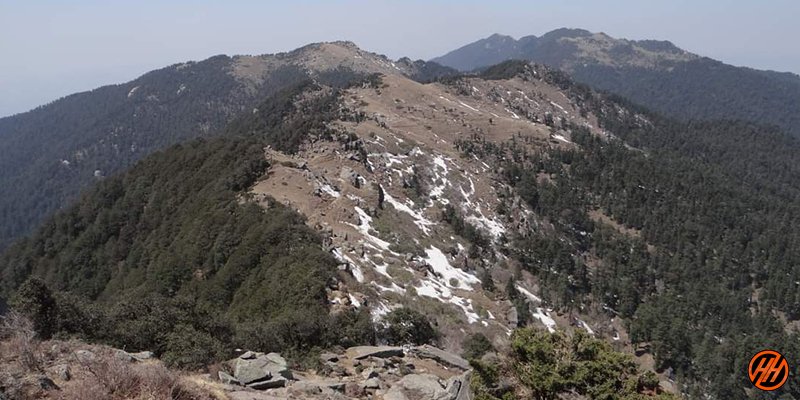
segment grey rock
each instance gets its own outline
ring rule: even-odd
[[[53,372],[60,380],[65,381],[69,381],[71,378],[71,371],[68,365],[64,364],[60,364],[62,365],[57,365],[53,367]]]
[[[405,376],[394,384],[389,390],[384,397],[385,400],[403,400],[407,399],[422,400],[440,400],[447,399],[448,393],[435,375],[427,374],[412,374]]]
[[[39,387],[44,390],[48,391],[53,390],[60,390],[59,386],[54,383],[51,379],[47,377],[42,375],[42,376],[37,377],[37,382]]]
[[[241,382],[229,374],[223,371],[219,371],[218,373],[218,377],[220,381],[226,384],[233,385],[241,385]]]
[[[451,367],[455,367],[464,370],[469,370],[470,366],[468,361],[457,355],[437,348],[429,345],[416,346],[413,351],[418,357],[434,359],[441,364]]]
[[[320,359],[323,363],[330,362],[338,362],[339,358],[337,354],[325,352],[320,354]]]
[[[266,368],[269,363],[266,359],[255,359],[247,360],[237,359],[234,368],[234,372],[233,376],[240,382],[245,385],[253,382],[271,379],[273,374]]]
[[[124,362],[132,362],[134,361],[133,357],[126,352],[122,350],[116,350],[114,356],[117,359]]]
[[[373,368],[366,368],[362,373],[362,377],[365,379],[375,378],[379,375],[377,371]]]
[[[518,315],[516,308],[512,306],[509,310],[506,317],[510,328],[516,328],[518,325],[519,320]]]
[[[347,354],[353,359],[360,360],[370,357],[386,358],[393,357],[404,357],[403,347],[385,346],[355,346],[357,347],[352,347],[347,350]]]
[[[132,353],[128,353],[131,357],[137,361],[144,361],[152,359],[155,357],[153,352],[149,351],[140,351],[142,352]]]
[[[75,350],[75,355],[79,362],[84,363],[92,362],[96,360],[97,356],[92,352],[88,350],[77,350],[76,352]]]
[[[363,385],[365,389],[379,389],[381,385],[380,384],[380,380],[376,377],[374,377],[366,380]]]
[[[277,377],[281,377],[285,379],[292,379],[292,374],[285,359],[276,353],[262,354],[256,353],[254,358],[247,359],[237,358],[234,362],[234,376],[237,380],[246,385],[258,381],[262,381]]]
[[[251,351],[247,351],[238,357],[241,359],[248,360],[256,358],[256,353]]]
[[[270,379],[253,382],[246,385],[248,387],[257,390],[264,390],[285,387],[288,380],[285,377],[277,376]]]
[[[307,380],[305,381],[297,381],[292,383],[291,388],[295,390],[302,391],[308,393],[321,393],[328,390],[338,392],[344,392],[345,388],[345,382],[333,381],[327,381]]]

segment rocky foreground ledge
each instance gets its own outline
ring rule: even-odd
[[[283,357],[276,353],[267,354],[248,351],[224,364],[224,369],[218,372],[218,378],[229,398],[233,400],[325,399],[437,400],[472,400],[469,388],[470,370],[469,362],[459,356],[431,346],[426,345],[417,347],[361,346],[349,348],[341,354],[323,353],[320,357],[321,368],[315,372],[292,371]]]

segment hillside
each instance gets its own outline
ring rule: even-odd
[[[315,44],[287,53],[257,56],[216,56],[203,61],[182,63],[148,73],[128,83],[103,87],[87,92],[71,95],[25,113],[0,119],[0,148],[4,149],[0,162],[0,185],[5,188],[0,201],[0,250],[15,239],[30,232],[52,213],[70,204],[82,190],[97,181],[124,170],[140,159],[156,151],[192,138],[216,136],[237,115],[252,108],[264,98],[308,79],[315,79],[333,84],[340,76],[359,73],[398,73],[424,80],[451,73],[450,69],[424,62],[403,59],[395,63],[385,57],[360,50],[351,43],[339,42],[328,44]]]
[[[0,256],[2,295],[17,305],[55,304],[36,320],[51,333],[102,341],[129,350],[152,350],[173,365],[196,367],[229,356],[235,347],[280,352],[301,365],[323,349],[378,343],[432,342],[451,353],[466,353],[478,334],[507,357],[484,362],[476,389],[501,399],[505,391],[522,399],[534,389],[551,396],[564,386],[574,393],[600,393],[566,376],[549,386],[526,374],[537,347],[588,346],[601,355],[612,349],[632,357],[603,359],[623,378],[613,377],[614,385],[634,385],[635,398],[663,391],[736,400],[753,398],[743,367],[749,356],[767,344],[792,359],[799,356],[797,283],[800,239],[792,224],[800,215],[798,142],[769,127],[739,122],[689,123],[672,120],[573,83],[563,72],[523,62],[505,62],[476,74],[421,83],[401,73],[355,74],[336,68],[342,46],[334,46],[313,63],[338,71],[327,80],[298,84],[260,101],[231,121],[220,138],[183,144],[145,159],[127,173],[106,179],[73,207],[48,220],[38,231]],[[569,356],[566,367],[553,360],[554,368],[597,366],[578,356]],[[656,372],[636,386],[631,365]],[[498,381],[492,370],[517,373],[520,381]],[[780,394],[798,396],[800,388],[791,381]],[[517,333],[522,326],[554,334]],[[53,300],[31,295],[51,291]]]
[[[431,61],[465,71],[483,68],[510,59],[530,60],[564,70],[576,80],[598,89],[616,93],[654,110],[674,117],[703,120],[732,119],[777,126],[794,135],[800,135],[800,77],[794,74],[765,71],[733,66],[687,52],[666,41],[644,40],[639,41],[613,38],[603,33],[593,33],[578,29],[558,29],[540,37],[528,36],[517,39],[497,34],[464,46]]]

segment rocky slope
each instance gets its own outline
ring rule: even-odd
[[[622,39],[578,29],[559,29],[540,36],[527,36],[517,39],[497,34],[464,46],[432,60],[438,63],[465,71],[486,67],[510,59],[524,59],[544,64],[566,71],[575,79],[598,89],[614,92],[652,109],[669,115],[687,119],[737,119],[764,124],[773,124],[796,136],[800,134],[800,117],[796,106],[800,100],[800,78],[796,74],[757,70],[733,66],[688,52],[667,41]]]

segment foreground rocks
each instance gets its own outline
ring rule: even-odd
[[[228,388],[229,398],[236,399],[353,399],[416,400],[472,400],[472,395],[469,389],[470,369],[469,363],[458,355],[428,345],[416,347],[362,346],[350,348],[342,353],[324,353],[318,358],[322,366],[316,371],[292,371],[288,368],[286,360],[278,354],[247,352],[227,363],[231,371],[219,371],[217,378]]]

